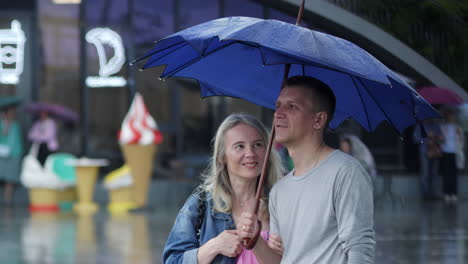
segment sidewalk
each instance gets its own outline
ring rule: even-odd
[[[193,192],[197,185],[196,179],[192,178],[188,179],[177,179],[166,178],[162,179],[154,179],[151,184],[149,196],[149,203],[164,206],[181,206],[188,196]],[[383,197],[398,199],[413,200],[418,201],[421,197],[419,187],[419,178],[417,174],[392,174],[378,175],[375,184],[376,198]],[[94,196],[95,201],[102,205],[108,204],[108,191],[103,186],[101,178],[97,184],[95,189]],[[459,199],[468,199],[468,174],[463,174],[458,177]],[[15,193],[15,202],[22,204],[28,204],[28,197],[27,190],[23,187],[19,187]],[[442,186],[441,177],[437,177],[434,185],[438,194],[441,194],[441,190]],[[1,202],[4,197],[0,197]],[[1,187],[0,190],[3,191]]]
[[[408,174],[399,173],[397,174],[390,174],[378,175],[377,178],[375,188],[377,196],[386,195],[388,196],[403,197],[410,200],[417,200],[421,198],[420,190],[419,185],[419,175],[407,173]],[[468,198],[468,175],[464,173],[458,176],[458,186],[459,198]],[[441,176],[437,176],[434,183],[434,187],[437,195],[442,195],[442,180]]]
[[[154,180],[151,186],[150,201],[155,207],[155,212],[143,214],[110,215],[105,209],[106,194],[100,183],[96,189],[96,199],[101,205],[101,210],[93,216],[63,212],[48,214],[29,214],[27,207],[17,203],[12,207],[0,207],[0,263],[23,263],[28,264],[45,263],[66,264],[85,263],[108,264],[112,263],[157,264],[161,263],[161,254],[168,235],[183,201],[194,190],[190,183],[165,180]],[[468,246],[467,225],[468,199],[461,200],[457,203],[449,204],[439,201],[425,203],[417,201],[418,196],[413,194],[414,199],[399,200],[393,199],[376,199],[374,219],[376,238],[376,263],[383,264],[464,263],[468,263]],[[395,177],[393,186],[395,190],[408,184],[416,186],[416,177],[400,175]],[[23,188],[16,194],[21,197],[23,203],[27,202],[26,190]],[[402,189],[395,194],[403,193]],[[168,207],[163,204],[174,204]],[[466,177],[461,177],[465,183]],[[410,192],[410,188],[403,190]]]

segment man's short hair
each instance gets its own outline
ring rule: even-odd
[[[315,108],[314,110],[318,112],[326,112],[328,116],[327,127],[333,116],[335,111],[336,103],[336,99],[335,95],[332,90],[328,85],[321,81],[315,78],[307,76],[298,76],[289,77],[283,85],[283,89],[286,86],[301,86],[308,89],[312,92],[311,97],[312,102]]]

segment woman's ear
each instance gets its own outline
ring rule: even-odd
[[[227,166],[226,165],[225,155],[220,155],[218,158],[219,164],[220,162],[223,166]]]

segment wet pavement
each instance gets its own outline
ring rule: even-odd
[[[25,204],[17,204],[11,207],[0,207],[0,263],[10,264],[29,263],[73,264],[84,263],[102,264],[113,263],[161,263],[161,252],[180,205],[168,206],[157,206],[153,212],[141,214],[115,215],[108,214],[102,205],[100,211],[93,215],[77,215],[73,213],[39,213],[30,214]],[[440,201],[425,203],[415,200],[407,200],[395,197],[392,199],[384,197],[376,201],[375,225],[377,244],[376,263],[382,264],[391,263],[447,263],[468,263],[467,253],[468,200],[463,200],[450,204]]]
[[[384,264],[389,263],[424,263],[430,264],[434,263],[455,264],[468,263],[468,257],[467,253],[468,245],[468,235],[467,231],[468,225],[468,201],[464,200],[449,204],[443,201],[426,202],[397,200],[391,201],[377,201],[375,212],[375,227],[377,242],[378,242],[376,263],[380,263]]]

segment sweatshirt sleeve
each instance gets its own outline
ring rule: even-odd
[[[279,235],[279,230],[277,214],[276,205],[276,190],[277,188],[275,184],[270,192],[269,199],[269,205],[270,221],[269,226],[270,224],[270,233],[276,234]]]
[[[348,258],[348,264],[357,264],[374,263],[375,247],[375,235],[373,229],[373,189],[372,182],[369,176],[357,161],[344,166],[337,178],[337,183],[335,186],[335,207],[338,224],[338,236],[341,244]]]

